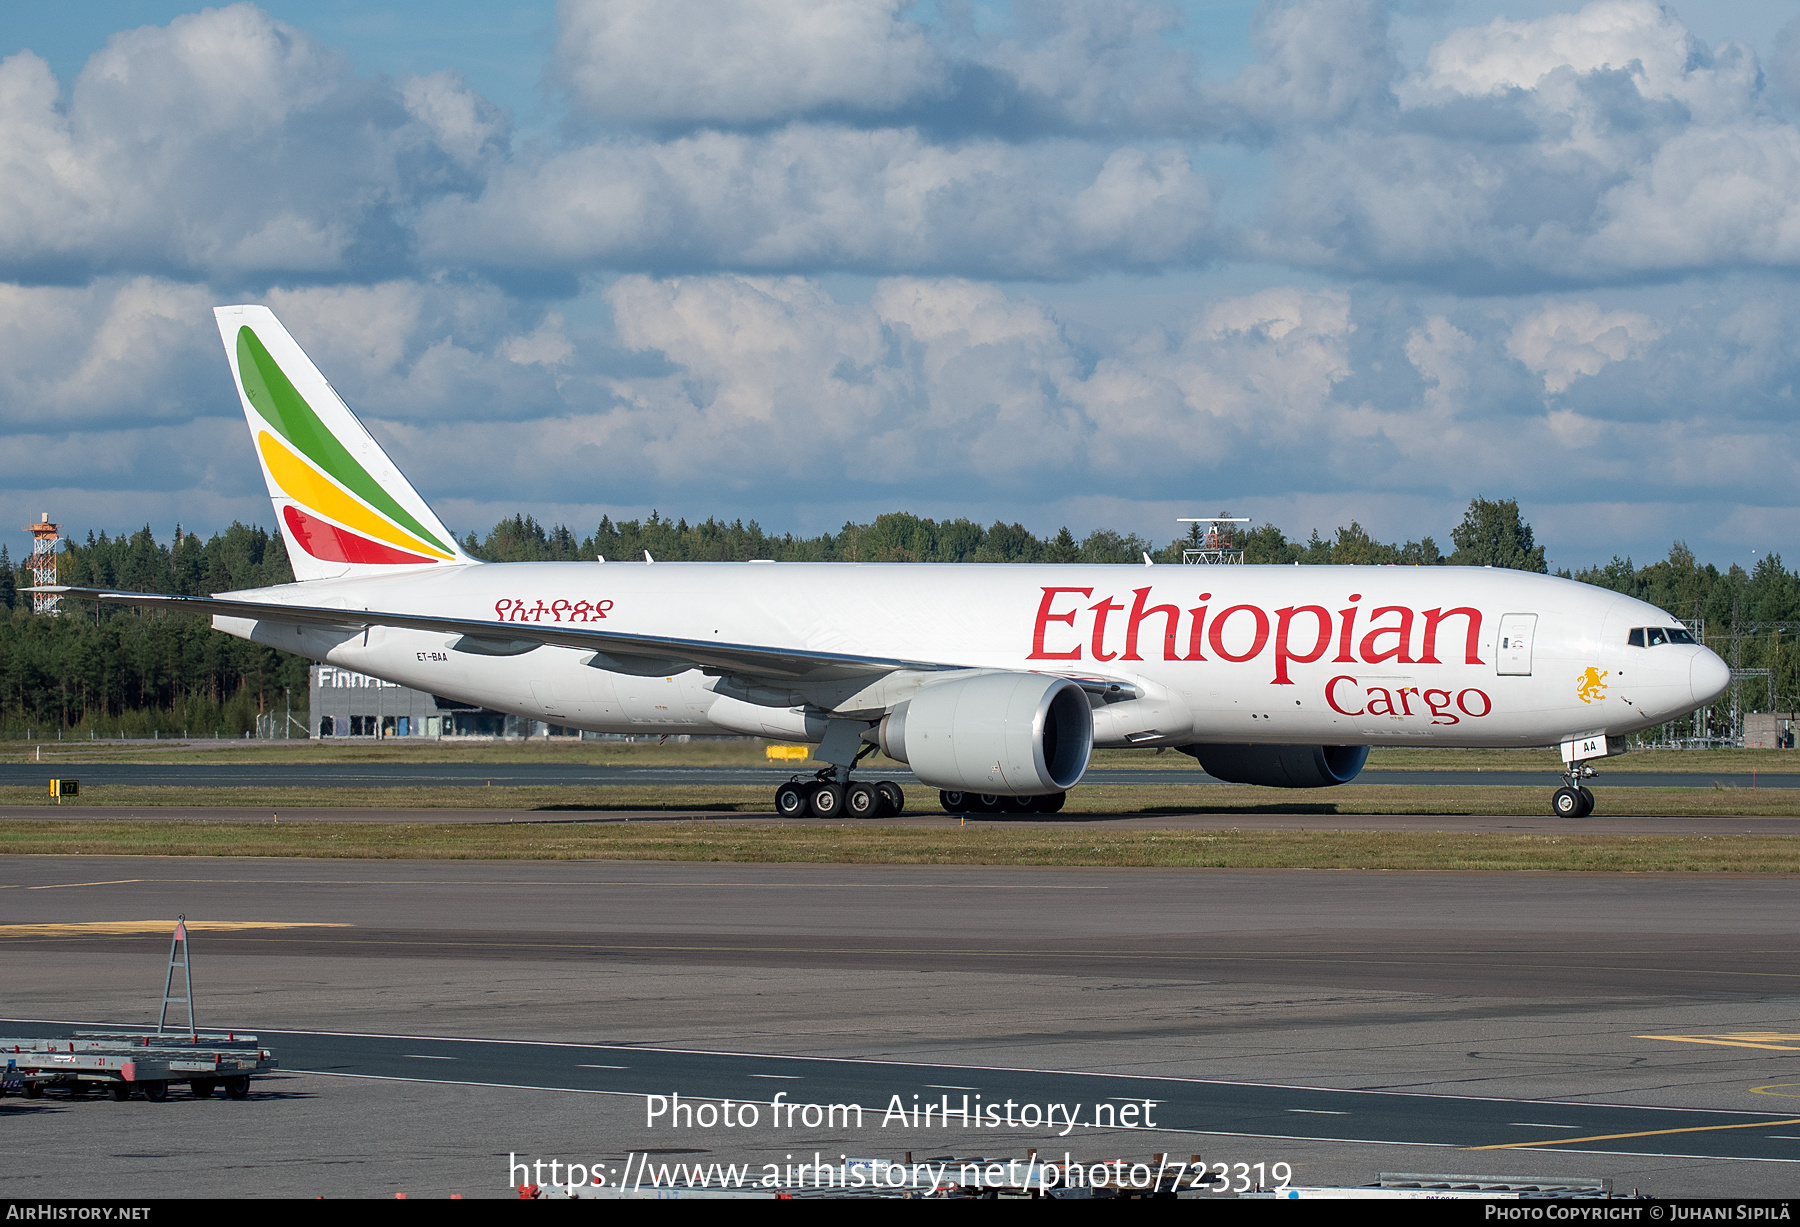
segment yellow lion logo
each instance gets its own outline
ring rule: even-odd
[[[1603,680],[1607,673],[1593,666],[1589,666],[1578,683],[1577,688],[1577,695],[1585,703],[1604,700],[1606,685]]]

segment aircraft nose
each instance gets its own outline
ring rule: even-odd
[[[1704,706],[1719,698],[1728,688],[1730,677],[1729,668],[1719,656],[1710,650],[1702,649],[1692,658],[1690,680],[1693,699],[1696,706]]]

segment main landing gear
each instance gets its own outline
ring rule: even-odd
[[[785,818],[812,816],[827,819],[843,818],[878,818],[901,814],[904,807],[904,793],[898,785],[890,781],[849,781],[847,767],[832,766],[819,771],[810,781],[795,777],[777,789],[775,804],[778,815]]]
[[[1062,792],[1036,796],[1010,796],[968,793],[957,791],[939,791],[940,806],[947,812],[959,814],[975,813],[998,814],[1052,814],[1062,810],[1067,794]]]
[[[1571,762],[1566,764],[1563,776],[1564,785],[1552,795],[1552,813],[1559,817],[1573,819],[1585,818],[1592,813],[1595,805],[1595,797],[1592,791],[1578,782],[1583,779],[1595,776],[1597,771],[1585,762]]]

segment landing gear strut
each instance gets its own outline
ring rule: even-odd
[[[1593,777],[1598,773],[1585,762],[1570,762],[1566,764],[1562,777],[1565,784],[1552,795],[1552,811],[1557,817],[1576,819],[1587,817],[1593,811],[1595,804],[1594,794],[1578,781]]]
[[[890,781],[869,782],[850,780],[850,766],[833,765],[819,770],[810,780],[795,776],[777,789],[775,804],[778,815],[785,818],[797,818],[809,815],[820,818],[877,818],[898,815],[904,810],[904,793],[898,785]],[[859,760],[877,747],[870,746],[855,757]]]

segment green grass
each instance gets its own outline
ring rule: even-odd
[[[656,785],[340,788],[92,785],[61,806],[50,805],[43,789],[20,786],[0,787],[0,805],[34,807],[47,816],[76,807],[107,810],[173,807],[240,808],[300,811],[317,808],[426,809],[481,809],[535,811],[771,813],[772,793],[766,786]],[[1370,784],[1323,790],[1286,790],[1237,785],[1089,785],[1070,792],[1064,815],[1317,814],[1547,815],[1552,778],[1540,786],[1420,786]],[[1800,790],[1717,787],[1604,787],[1598,790],[1602,814],[1658,816],[1713,816],[1782,817],[1800,814]],[[936,792],[916,786],[907,790],[910,813],[938,813]]]
[[[1800,873],[1800,839],[1759,837],[1559,836],[1334,831],[1222,832],[1067,829],[975,823],[965,826],[907,827],[830,824],[784,826],[699,821],[390,826],[0,821],[0,855],[280,856],[380,859],[578,859],[870,864],[1054,866],[1341,870]]]
[[[1800,753],[1792,751],[1749,749],[1718,749],[1710,750],[1638,750],[1602,762],[1600,770],[1709,774],[1746,774],[1752,771],[1779,773],[1800,773]],[[1559,759],[1555,749],[1479,749],[1379,747],[1371,750],[1367,770],[1441,770],[1558,771]]]
[[[729,766],[767,765],[764,741],[702,738],[683,743],[558,740],[480,741],[362,741],[322,743],[305,741],[245,742],[188,749],[186,743],[166,741],[155,747],[64,742],[0,743],[0,761],[35,761],[40,745],[45,764],[96,762],[268,763],[559,763],[572,765]],[[1554,749],[1373,748],[1367,770],[1478,770],[1554,772],[1559,767]],[[1789,750],[1727,750],[1639,751],[1609,761],[1609,767],[1622,770],[1707,774],[1800,771],[1800,753]],[[1176,751],[1096,750],[1091,761],[1095,768],[1196,769],[1195,759]],[[894,765],[878,755],[875,763]]]
[[[164,740],[159,746],[64,743],[0,743],[0,761],[38,761],[50,763],[129,762],[214,764],[397,763],[559,763],[573,765],[715,766],[763,765],[768,762],[762,741],[719,738],[667,744],[535,739],[506,741],[364,740],[342,742],[280,741],[249,741],[188,747],[189,743]]]

